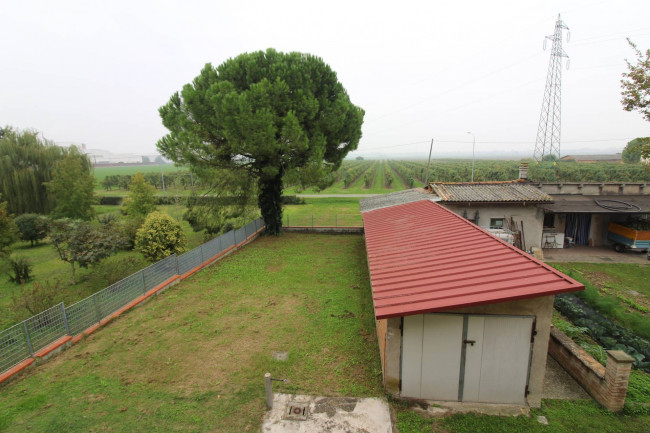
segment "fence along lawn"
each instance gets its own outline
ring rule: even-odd
[[[381,378],[363,237],[343,236],[285,234],[279,237],[263,237],[172,288],[143,306],[131,311],[90,337],[0,389],[0,430],[9,432],[36,431],[209,431],[232,432],[259,431],[265,409],[263,375],[269,370],[274,377],[290,379],[286,384],[274,383],[275,391],[329,395],[382,396]],[[289,351],[288,362],[272,361],[272,351]]]

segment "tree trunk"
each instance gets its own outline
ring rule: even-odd
[[[259,179],[258,183],[259,187],[258,204],[260,208],[262,217],[266,226],[265,233],[268,235],[279,235],[282,225],[282,193],[283,185],[282,181],[283,171],[281,168],[280,171],[274,178]]]
[[[71,283],[72,285],[76,284],[75,273],[75,264],[72,260],[72,262],[70,262],[72,269],[72,274]]]

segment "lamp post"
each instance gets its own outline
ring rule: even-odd
[[[474,180],[474,172],[475,152],[475,145],[476,139],[475,141],[475,136],[472,132],[468,132],[466,133],[472,135],[473,139],[472,156],[472,163],[471,182],[475,181]]]

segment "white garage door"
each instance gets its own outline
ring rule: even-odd
[[[429,314],[404,317],[402,357],[402,396],[438,400],[453,400],[521,404],[525,403],[525,390],[528,376],[533,318],[517,316],[486,316],[443,314]]]

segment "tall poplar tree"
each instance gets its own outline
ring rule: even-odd
[[[333,70],[318,57],[297,52],[285,53],[269,50],[242,54],[215,67],[208,63],[198,76],[180,92],[173,94],[168,103],[159,109],[163,124],[170,132],[157,143],[158,148],[168,159],[197,168],[220,168],[242,173],[252,183],[257,183],[258,203],[269,234],[278,234],[282,224],[282,202],[283,178],[289,174],[298,179],[303,186],[324,184],[332,179],[326,176],[338,169],[344,156],[357,147],[361,134],[364,111],[350,102],[349,97]]]

